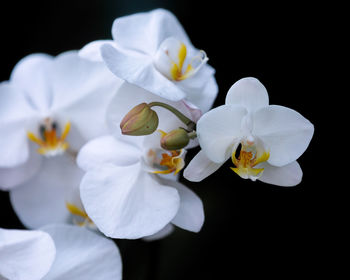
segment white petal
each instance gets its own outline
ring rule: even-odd
[[[64,155],[51,158],[44,159],[42,168],[38,174],[29,181],[10,191],[10,198],[15,211],[23,224],[29,228],[37,228],[46,224],[53,223],[64,223],[70,221],[70,214],[66,208],[67,195],[71,193],[74,188],[78,188],[82,177],[83,172],[78,167],[75,163],[74,159],[67,155]]]
[[[203,204],[201,200],[195,193],[185,186],[179,182],[161,179],[159,180],[163,183],[173,187],[178,190],[180,197],[180,206],[178,211],[176,215],[172,221],[173,224],[181,228],[194,232],[199,232],[203,226],[204,220],[204,215]]]
[[[172,106],[189,118],[192,118],[192,109],[188,107],[183,101],[175,102],[171,102],[165,99],[155,95],[143,89],[128,83],[124,83],[119,89],[116,95],[111,102],[107,112],[107,122],[111,132],[117,137],[121,136],[120,129],[120,122],[124,117],[132,108],[141,103],[162,102]],[[168,132],[179,127],[186,127],[179,119],[166,109],[154,106],[152,110],[156,111],[159,119],[158,129]],[[128,136],[128,139],[135,139],[140,137]]]
[[[253,116],[253,120],[254,126],[253,131],[253,135],[258,136],[270,150],[270,156],[268,161],[271,165],[282,166],[292,162],[299,158],[304,152],[308,146],[313,135],[314,129],[313,125],[299,113],[291,109],[285,107],[273,105],[258,110]]]
[[[154,241],[162,239],[170,235],[174,230],[174,226],[170,223],[169,223],[162,229],[156,233],[152,235],[144,237],[143,240],[146,241]]]
[[[176,84],[186,92],[186,99],[201,109],[203,113],[207,112],[213,105],[215,99],[218,93],[218,86],[215,79],[214,75],[215,71],[212,67],[208,65],[204,65],[195,75],[180,82]]]
[[[6,168],[11,168],[16,167],[24,163],[28,160],[29,154],[28,140],[26,134],[25,127],[24,129],[23,125],[19,122],[14,123],[0,124],[1,137],[0,138],[0,151],[1,155],[0,160],[0,166]]]
[[[269,99],[267,91],[263,84],[257,79],[249,77],[250,78],[245,78],[241,79],[232,85],[227,94],[225,104],[239,105],[244,107],[250,112],[254,112],[259,109],[268,106],[269,102]]]
[[[89,43],[82,48],[79,52],[79,56],[82,58],[97,62],[103,62],[103,59],[101,55],[101,49],[100,51],[101,46],[105,44],[109,44],[114,45],[114,41],[112,40],[98,40]]]
[[[109,237],[135,239],[154,234],[160,230],[173,219],[179,207],[179,197],[178,193],[174,188],[162,185],[155,180],[152,175],[141,170],[141,163],[125,167],[120,167],[109,164],[101,165],[100,167],[86,173],[81,184],[81,197],[85,208],[89,216],[103,233]]]
[[[34,121],[36,113],[29,104],[22,90],[15,87],[6,82],[0,83],[0,120],[1,118],[0,127],[0,155],[1,153],[0,162],[0,167],[11,168],[22,164],[27,161],[29,155],[28,140],[26,135],[27,131],[26,130],[27,124]]]
[[[102,135],[107,133],[107,128],[105,120],[106,109],[108,104],[122,82],[118,79],[107,69],[103,63],[93,62],[80,58],[76,52],[67,52],[57,57],[54,64],[56,70],[52,73],[53,77],[53,88],[54,96],[52,110],[69,118],[79,131],[80,135],[86,140]]]
[[[48,112],[51,105],[52,99],[52,94],[50,86],[50,79],[47,74],[52,70],[53,57],[46,54],[42,54],[41,53],[28,55],[17,63],[11,75],[10,80],[11,84],[21,89],[25,92],[27,97],[30,101],[31,105],[38,110],[44,113]]]
[[[232,149],[232,145],[238,141],[239,141],[242,136],[241,129],[241,123],[242,119],[247,113],[246,108],[229,105],[223,105],[213,109],[202,116],[197,123],[197,133],[200,145],[207,158],[217,163],[224,163],[231,155]]]
[[[203,151],[200,151],[191,161],[187,166],[184,171],[183,176],[188,180],[194,182],[199,182],[209,176],[217,170],[222,166],[222,163],[216,163],[207,158],[207,157]]]
[[[103,135],[107,134],[109,130],[107,125],[106,118],[106,112],[109,104],[111,100],[117,89],[117,85],[110,85],[108,88],[101,79],[101,84],[104,84],[106,86],[100,86],[100,89],[93,90],[82,100],[73,104],[72,105],[61,110],[60,115],[68,117],[72,124],[77,130],[76,132],[83,138],[84,142]]]
[[[112,73],[113,73],[118,77],[130,83],[145,89],[159,96],[172,101],[177,101],[186,97],[186,93],[184,92],[172,82],[163,75],[154,67],[152,58],[142,54],[121,51],[109,45],[103,45],[101,48],[102,52],[102,56],[106,64]]]
[[[16,230],[0,229],[0,278],[1,280],[3,275],[6,279],[15,280],[40,280],[50,269],[55,257],[55,246],[53,240],[47,233],[40,231]]]
[[[50,234],[55,243],[57,253],[52,268],[43,280],[72,279],[76,280],[97,279],[113,279],[118,280],[122,279],[122,266],[121,257],[118,249],[114,242],[85,228],[81,228],[76,226],[62,225],[50,225],[41,229]]]
[[[108,130],[105,117],[107,107],[122,82],[116,77],[101,63],[86,61],[78,57],[75,51],[61,55],[57,60],[55,77],[56,81],[55,94],[56,99],[54,110],[58,111],[60,115],[66,116],[76,128],[85,141],[102,135],[107,133]],[[75,81],[70,81],[71,78]]]
[[[23,122],[24,119],[32,116],[36,114],[36,112],[31,105],[28,100],[23,90],[20,88],[8,82],[2,82],[0,85],[0,115],[2,123],[7,123],[19,121],[19,120]]]
[[[183,28],[174,15],[169,11],[162,9],[157,9],[150,12],[133,14],[133,15],[118,18],[113,22],[112,33],[113,37],[118,46],[127,49],[134,50],[151,55],[155,54],[160,44],[168,37],[174,37],[186,44],[191,44]]]
[[[260,180],[266,183],[267,183],[280,186],[289,187],[298,185],[301,182],[303,174],[299,164],[298,164],[296,160],[291,163],[281,167],[277,167],[267,164],[261,165],[264,169],[262,176],[258,179]]]
[[[141,152],[139,149],[130,143],[117,139],[112,136],[104,136],[95,139],[89,142],[80,149],[77,159],[77,163],[79,167],[86,171],[96,168],[104,163],[111,163],[115,164],[119,166],[128,165],[134,164],[139,161]]]
[[[0,190],[8,190],[17,186],[27,181],[35,175],[40,169],[42,165],[42,156],[35,151],[34,148],[30,148],[30,154],[29,159],[23,164],[16,167],[10,168],[0,168]]]
[[[59,55],[54,59],[52,72],[50,74],[52,81],[52,88],[53,94],[52,109],[55,110],[63,108],[72,104],[78,101],[78,102],[91,92],[101,80],[104,75],[101,73],[108,73],[108,71],[103,71],[104,69],[103,63],[99,63],[80,58],[77,51],[69,51]]]
[[[213,76],[209,78],[207,83],[206,83],[204,88],[202,92],[201,98],[199,98],[195,95],[188,95],[189,100],[190,100],[200,108],[201,108],[202,112],[204,113],[210,110],[212,107],[217,96],[219,89],[214,76]],[[194,98],[191,97],[193,96]]]

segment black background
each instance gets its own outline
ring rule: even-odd
[[[1,24],[0,81],[7,80],[16,62],[30,53],[43,52],[55,55],[70,49],[78,49],[93,40],[111,38],[111,26],[116,17],[160,7],[169,9],[178,17],[195,46],[208,52],[209,64],[215,68],[220,92],[214,106],[223,104],[227,91],[234,82],[243,77],[252,76],[258,78],[268,90],[271,104],[278,104],[292,108],[301,113],[315,125],[315,134],[308,149],[298,161],[304,172],[303,182],[294,188],[284,188],[241,179],[231,171],[229,162],[217,172],[200,183],[184,182],[202,198],[205,208],[206,220],[201,232],[197,234],[178,229],[166,239],[150,243],[139,240],[116,240],[122,254],[124,280],[163,279],[243,279],[257,273],[261,277],[277,277],[282,280],[293,275],[297,278],[338,271],[331,268],[330,262],[335,256],[334,250],[337,238],[328,232],[336,231],[332,211],[336,203],[330,192],[333,186],[326,182],[326,173],[331,172],[330,161],[335,159],[321,142],[323,134],[326,94],[322,86],[326,79],[328,51],[324,44],[333,38],[330,15],[334,12],[327,6],[314,5],[309,7],[295,2],[286,2],[272,6],[250,2],[230,1],[197,2],[193,1],[129,1],[125,0],[103,1],[64,0],[60,1],[35,1],[1,3]],[[11,228],[22,228],[12,209],[6,192],[0,192],[0,227]],[[190,159],[199,149],[195,149],[188,154]]]

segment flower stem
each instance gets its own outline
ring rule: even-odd
[[[196,130],[195,132],[194,130],[192,131],[189,133],[188,132],[188,137],[191,139],[195,139],[197,136]]]
[[[150,107],[157,106],[162,107],[170,111],[171,112],[186,125],[189,127],[194,128],[196,124],[191,120],[184,115],[179,111],[173,107],[167,104],[160,102],[152,102],[147,105]]]

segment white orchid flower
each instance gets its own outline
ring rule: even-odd
[[[70,196],[77,193],[83,173],[77,166],[75,162],[75,157],[81,146],[91,139],[106,133],[105,116],[107,105],[117,90],[121,82],[101,63],[93,62],[81,59],[75,51],[70,51],[55,57],[43,54],[32,54],[21,60],[15,67],[8,82],[0,83],[0,189],[5,190],[10,190],[10,196],[13,207],[24,225],[30,228],[36,228],[49,223],[58,222],[66,222],[70,219],[71,215],[66,206],[66,202],[73,203],[76,199]]]
[[[167,151],[160,148],[160,133],[156,132],[151,135],[139,137],[131,136],[122,136],[116,133],[116,137],[106,136],[95,139],[86,144],[80,151],[77,158],[78,165],[87,172],[82,181],[80,189],[81,198],[87,213],[101,232],[110,237],[119,238],[135,239],[153,235],[151,239],[159,238],[168,234],[171,230],[170,223],[187,230],[197,232],[201,229],[204,219],[203,206],[199,197],[186,187],[177,181],[175,175],[184,165],[185,150],[175,151]],[[120,122],[131,102],[138,102],[137,98],[147,102],[151,97],[154,101],[154,95],[142,89],[129,84],[124,84],[119,90],[109,108],[109,123]],[[165,131],[178,127],[181,123],[175,116],[162,108],[155,108],[159,117],[159,128]],[[181,102],[172,102],[171,105],[190,117],[190,110]],[[157,96],[157,101],[163,102],[165,100]],[[162,174],[169,174],[165,179]]]
[[[202,150],[195,156],[185,170],[184,177],[191,181],[200,181],[214,172],[231,157],[234,165],[232,170],[242,178],[254,180],[258,179],[264,182],[281,186],[294,186],[301,182],[302,170],[296,161],[304,152],[310,143],[314,130],[313,125],[299,113],[291,109],[275,105],[269,105],[269,98],[265,88],[256,78],[245,78],[236,82],[230,89],[226,97],[226,104],[213,109],[202,116],[197,124],[197,135]]]
[[[41,279],[45,280],[86,279],[99,279],[104,280],[115,279],[117,280],[122,278],[122,266],[121,257],[118,249],[113,241],[86,229],[68,225],[51,225],[43,227],[40,231],[18,230],[10,230],[0,229],[0,279],[11,280],[37,280]]]
[[[87,45],[80,51],[80,55],[86,58],[99,61],[103,60],[114,74],[130,83],[145,89],[168,100],[175,101],[185,99],[194,104],[204,112],[208,111],[212,106],[218,90],[214,75],[214,69],[206,63],[208,59],[204,51],[200,51],[194,47],[180,23],[172,13],[163,9],[158,9],[148,12],[135,14],[115,19],[112,29],[113,40],[102,40],[93,42]]]
[[[48,233],[41,231],[18,230],[0,229],[0,280],[38,280],[43,278],[49,271],[54,261],[56,253],[54,242]]]

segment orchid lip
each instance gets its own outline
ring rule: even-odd
[[[50,118],[45,118],[43,122],[40,126],[40,137],[36,136],[34,133],[30,132],[27,133],[27,137],[33,142],[37,144],[39,147],[37,150],[38,153],[47,157],[51,157],[62,154],[69,148],[69,144],[65,141],[68,134],[71,126],[70,122],[66,123],[62,132],[61,135],[58,135],[59,127],[57,123]]]
[[[254,181],[259,178],[262,174],[265,168],[256,168],[259,164],[267,161],[270,155],[269,152],[262,148],[257,146],[254,142],[248,141],[244,141],[246,142],[242,143],[235,148],[232,153],[232,161],[235,166],[230,168],[241,177],[245,179],[250,179]],[[240,151],[237,151],[239,146],[240,146]],[[236,153],[240,153],[237,158]],[[251,138],[247,140],[252,140]]]
[[[158,174],[167,174],[174,173],[175,176],[178,173],[183,169],[185,164],[183,159],[185,152],[183,149],[179,150],[170,151],[166,151],[162,152],[160,156],[158,155],[160,154],[155,151],[156,150],[150,149],[147,154],[148,159],[150,159],[150,162],[152,166],[152,170],[151,173]]]

